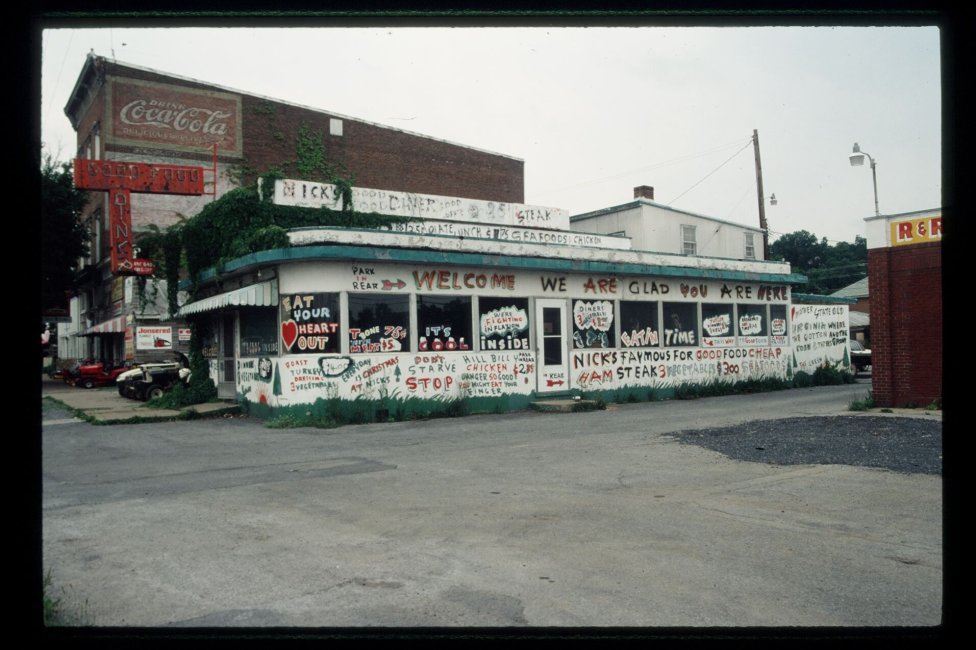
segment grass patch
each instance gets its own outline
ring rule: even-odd
[[[42,579],[42,599],[43,623],[45,627],[76,626],[93,626],[92,617],[88,608],[88,599],[80,609],[68,606],[64,597],[66,591],[62,587],[60,596],[55,594],[52,584],[51,573],[49,569]]]
[[[872,409],[875,405],[873,397],[871,393],[870,393],[862,400],[855,400],[850,403],[849,408],[850,411],[866,411]]]
[[[293,413],[287,413],[269,419],[265,421],[264,426],[271,429],[279,429],[302,428],[309,427],[323,429],[331,429],[340,426],[334,419],[327,417],[312,417],[312,413],[308,413],[304,416]]]
[[[145,402],[148,408],[160,409],[179,410],[185,407],[208,402],[217,402],[216,389],[208,379],[204,385],[197,384],[189,385],[178,383],[169,388],[161,397]]]

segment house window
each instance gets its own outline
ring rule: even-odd
[[[756,259],[755,250],[755,233],[745,233],[745,259]]]
[[[418,351],[441,351],[470,350],[472,338],[471,296],[436,296],[418,295],[417,302]]]
[[[110,256],[111,252],[110,242],[106,232],[108,225],[103,218],[102,211],[100,208],[93,211],[90,218],[94,246],[90,246],[89,257],[92,263],[97,264]]]
[[[691,225],[681,225],[682,245],[682,254],[687,255],[696,255],[697,251],[696,238],[696,227]]]
[[[380,294],[350,294],[348,299],[349,321],[349,354],[410,351],[409,328],[409,296],[405,295],[396,296]]]

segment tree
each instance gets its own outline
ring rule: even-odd
[[[66,305],[66,294],[75,288],[75,278],[78,268],[79,259],[88,255],[90,235],[89,231],[81,221],[81,212],[88,200],[88,193],[74,187],[71,163],[56,163],[50,155],[46,155],[41,166],[41,271],[42,275],[41,302],[42,313],[52,309],[64,309]]]
[[[806,275],[809,281],[796,289],[800,292],[828,295],[868,275],[866,266],[867,256],[866,241],[864,237],[856,236],[853,244],[846,242],[839,242],[831,246],[825,237],[818,241],[816,235],[804,230],[783,235],[770,245],[770,258],[789,262],[793,271]]]
[[[826,238],[818,241],[816,235],[804,230],[782,235],[770,246],[770,255],[772,259],[780,259],[789,262],[792,268],[799,270],[807,270],[821,266],[826,261],[828,245]]]

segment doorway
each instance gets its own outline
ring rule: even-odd
[[[554,393],[569,390],[568,378],[566,300],[560,299],[536,299],[535,306],[537,364],[537,393]]]

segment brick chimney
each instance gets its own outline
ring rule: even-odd
[[[654,188],[646,185],[642,185],[634,188],[634,199],[643,198],[653,200],[654,198]]]

